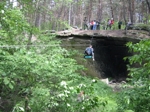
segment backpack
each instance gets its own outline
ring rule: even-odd
[[[87,49],[85,50],[88,55],[91,55],[92,53],[92,48],[88,47],[89,48],[85,48]]]
[[[114,24],[114,22],[115,21],[111,20],[111,24]]]

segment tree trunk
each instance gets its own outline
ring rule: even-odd
[[[141,8],[142,6],[141,11],[142,18],[144,16],[144,1],[142,1]],[[143,19],[142,20],[142,22],[144,22]],[[140,22],[140,19],[139,20]]]
[[[30,30],[29,38],[28,39],[27,50],[29,50],[31,45],[32,38],[33,30],[32,32],[33,28],[33,26]]]
[[[97,14],[97,19],[100,23],[102,19],[102,7],[101,0],[98,0],[98,4],[97,9],[98,9]]]
[[[131,23],[133,23],[133,16],[132,5],[132,1],[130,0],[128,0],[129,6],[129,15]]]
[[[41,7],[39,0],[36,5],[37,9],[36,7],[35,16],[35,25],[36,27],[40,27],[40,12],[41,8],[40,5]]]
[[[127,22],[126,17],[126,13],[125,8],[126,10],[125,5],[125,0],[123,0],[123,15],[126,27],[125,25],[125,36],[127,33]]]
[[[134,14],[135,16],[134,9],[135,11],[134,7],[135,3],[134,5],[135,1],[134,3],[135,0],[132,0],[132,10],[131,8],[132,14],[132,23],[136,22],[135,21],[134,17],[135,19]]]
[[[47,7],[46,8],[46,9],[42,9],[45,11],[42,13],[42,19],[41,17],[42,21],[41,23],[44,24],[41,26],[44,26],[40,28],[42,29],[45,29],[47,27],[45,23],[46,23],[46,19],[47,8],[48,8],[47,5],[47,0],[44,0],[43,2],[43,6]]]
[[[92,12],[93,4],[93,0],[89,0],[87,3],[87,5],[85,11],[86,9],[85,13],[86,11],[86,16],[89,22],[90,20],[91,22]]]
[[[146,0],[146,2],[148,7],[149,15],[150,13],[150,1],[148,0]]]
[[[111,14],[112,18],[114,19],[113,7],[112,0],[110,0],[110,2]]]
[[[68,17],[68,24],[71,25],[71,14],[72,4],[70,2],[69,6],[69,10],[68,14],[69,12]]]
[[[39,6],[36,13],[35,22],[35,26],[38,27],[39,27],[40,23],[40,10]]]

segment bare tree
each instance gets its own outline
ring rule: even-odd
[[[114,18],[113,6],[112,1],[113,0],[110,0],[110,2],[111,14],[112,18]]]
[[[150,13],[150,1],[148,0],[146,0],[146,2],[148,7],[149,15]]]
[[[100,23],[102,19],[102,9],[103,11],[102,6],[101,0],[98,0],[97,10],[98,8],[97,13],[97,19]]]
[[[137,13],[141,14],[145,19],[146,17],[146,21],[148,20],[148,16],[150,12],[150,1],[148,0],[143,1],[139,0],[71,0],[55,0],[57,1],[51,0],[35,0],[27,4],[27,1],[17,0],[19,3],[20,7],[22,7],[26,10],[25,14],[31,24],[38,27],[38,28],[47,29],[52,29],[59,30],[66,26],[77,26],[82,27],[84,18],[86,17],[88,22],[94,19],[101,21],[106,21],[105,19],[112,17],[112,18],[117,19],[118,17],[118,20],[123,19],[126,24],[128,19],[133,23],[135,22],[135,17]],[[141,3],[137,6],[137,2]],[[8,0],[4,0],[8,2],[10,1]]]
[[[88,0],[86,8],[85,14],[89,22],[90,21],[91,21],[92,14],[93,4],[93,0]],[[93,19],[93,18],[92,17],[92,19]]]
[[[126,16],[126,12],[125,8],[126,10],[125,4],[125,0],[121,0],[123,1],[123,15],[126,27],[125,28],[125,34],[127,34],[127,24]]]
[[[129,8],[130,20],[132,24],[133,22],[133,12],[132,1],[130,0],[128,0]]]

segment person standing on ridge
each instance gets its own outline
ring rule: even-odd
[[[114,25],[114,19],[112,17],[111,19],[110,22],[111,20],[110,28],[111,30],[113,23]]]
[[[118,24],[118,29],[121,29],[122,21],[119,21]]]
[[[106,31],[108,28],[111,29],[111,20],[109,18],[107,21]]]
[[[96,30],[97,29],[97,25],[95,20],[93,20],[93,30]]]
[[[87,29],[88,29],[87,20],[86,16],[84,19],[84,30]]]

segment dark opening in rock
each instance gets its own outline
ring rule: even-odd
[[[100,39],[94,40],[93,45],[93,47],[95,51],[95,58],[97,65],[96,63],[96,68],[99,70],[101,77],[106,78],[106,77],[114,79],[118,81],[124,80],[127,76],[127,67],[128,61],[125,61],[123,58],[127,56],[132,55],[128,52],[128,48],[124,45],[128,42],[127,41],[117,40],[111,39],[113,38],[110,38],[106,39]]]

